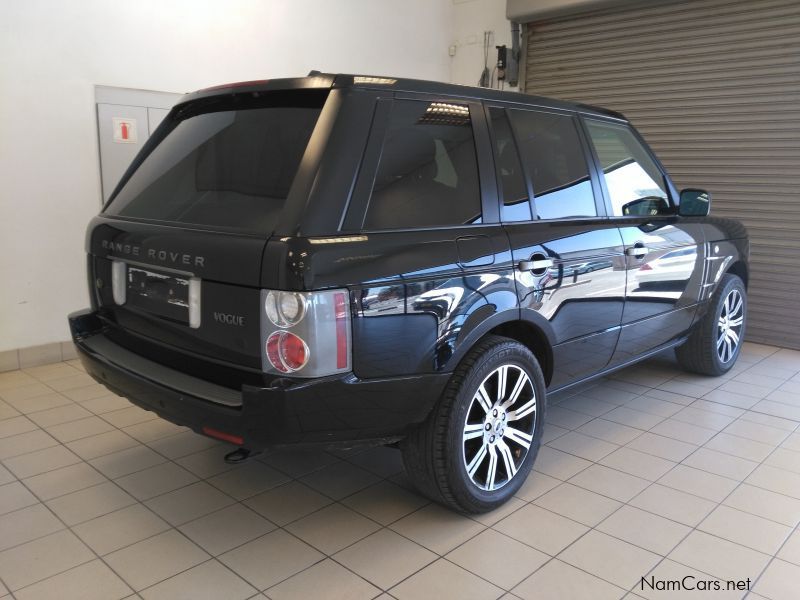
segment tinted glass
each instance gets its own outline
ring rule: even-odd
[[[270,233],[277,222],[325,99],[294,94],[295,105],[285,105],[285,93],[280,105],[271,106],[264,100],[243,103],[225,99],[228,105],[212,104],[213,112],[203,112],[174,121],[170,132],[145,159],[105,210],[109,214],[154,220]]]
[[[534,194],[534,211],[538,219],[552,219],[574,217],[596,216],[596,209],[586,160],[575,123],[571,116],[552,113],[518,110],[508,110],[509,115],[522,158],[532,182]]]
[[[490,110],[497,177],[500,196],[502,200],[501,213],[501,221],[506,222],[531,220],[531,214],[528,193],[517,150],[511,131],[507,116],[504,109],[494,107]]]
[[[464,104],[400,100],[394,102],[372,193],[365,220],[365,229],[382,229],[448,226],[481,223],[480,193],[474,140],[468,105]]]
[[[627,126],[618,124],[587,120],[587,125],[592,142],[601,165],[614,216],[667,214],[671,211],[663,175],[658,167],[641,144]]]

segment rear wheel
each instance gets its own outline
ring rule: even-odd
[[[479,343],[462,362],[454,373],[440,400],[426,422],[413,431],[401,444],[406,471],[419,490],[432,499],[461,512],[478,513],[489,511],[504,503],[520,488],[531,469],[540,445],[545,399],[544,378],[535,357],[526,347],[510,339],[492,336]]]
[[[747,300],[743,281],[736,275],[730,273],[723,276],[711,300],[709,309],[697,325],[687,341],[675,350],[679,364],[687,370],[697,373],[716,376],[724,374],[732,368],[740,352],[745,331]]]

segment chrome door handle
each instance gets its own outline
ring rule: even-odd
[[[649,248],[643,245],[637,245],[625,249],[625,254],[628,256],[633,256],[639,258],[643,257],[649,253]]]
[[[543,271],[552,267],[554,262],[550,259],[540,259],[538,260],[526,260],[520,261],[518,267],[520,271]]]

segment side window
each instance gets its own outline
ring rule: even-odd
[[[501,218],[502,222],[526,221],[531,219],[531,213],[528,192],[518,153],[505,110],[497,107],[491,107],[489,111],[492,125],[494,156],[500,196],[502,201],[501,210]]]
[[[482,219],[481,201],[476,154],[469,109],[466,104],[407,100],[395,100],[384,140],[383,148],[364,223],[366,229],[384,229],[449,226],[480,223]]]
[[[597,215],[587,162],[575,122],[571,116],[562,114],[513,109],[508,111],[523,161],[531,178],[534,194],[534,211],[538,219],[551,219],[593,216]]]
[[[614,123],[586,120],[587,127],[600,164],[611,204],[613,216],[670,214],[672,212],[663,174],[642,145],[627,126]]]

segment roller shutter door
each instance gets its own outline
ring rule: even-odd
[[[526,92],[594,104],[623,112],[648,140],[666,166],[678,187],[702,187],[712,191],[712,214],[741,220],[748,227],[752,241],[748,340],[800,349],[800,98],[800,3],[796,0],[693,0],[636,5],[527,24],[524,31],[526,55],[523,68]]]

